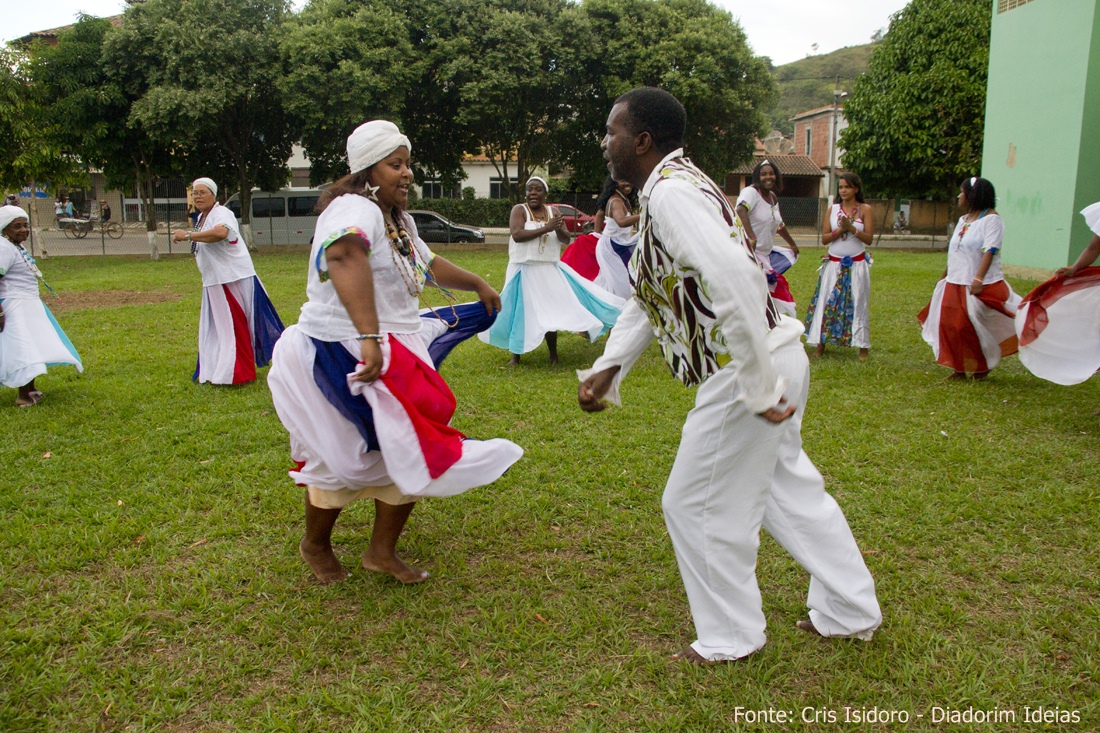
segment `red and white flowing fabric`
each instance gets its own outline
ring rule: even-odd
[[[237,281],[204,287],[200,314],[198,367],[196,373],[196,381],[218,384],[242,384],[256,379],[256,364],[252,340],[254,311],[253,307],[256,278],[252,276]]]
[[[918,316],[922,329],[922,337],[932,347],[937,363],[958,372],[977,373],[989,371],[998,365],[1003,357],[1017,352],[1017,342],[1014,319],[1021,299],[1004,280],[985,285],[980,296],[969,294],[968,286],[951,283],[942,278],[937,284],[930,302]]]
[[[1086,381],[1100,369],[1100,267],[1089,267],[1078,272],[1075,276],[1048,280],[1031,291],[1023,300],[1015,320],[1015,328],[1019,338],[1021,362],[1036,376],[1058,384],[1071,385]]]
[[[301,467],[289,474],[297,483],[327,490],[395,486],[402,495],[421,497],[452,496],[495,481],[524,454],[522,448],[503,438],[482,441],[468,439],[448,424],[456,406],[453,394],[433,367],[421,334],[388,334],[383,346],[383,375],[373,383],[360,383],[349,373],[347,383],[353,395],[362,395],[371,407],[380,450],[369,450],[360,432],[325,397],[314,379],[315,348],[311,339],[295,326],[288,327],[276,347],[268,380],[277,412],[290,436],[292,457]],[[359,350],[355,340],[343,343],[344,348]]]

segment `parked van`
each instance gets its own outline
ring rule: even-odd
[[[318,216],[314,210],[322,191],[315,188],[287,188],[269,192],[253,189],[251,196],[251,222],[253,241],[256,245],[310,245]],[[225,204],[240,221],[241,215],[239,194],[234,194]]]
[[[251,203],[251,222],[254,245],[311,245],[318,215],[314,209],[322,193],[322,189],[310,188],[288,188],[270,192],[253,189]],[[427,243],[484,243],[485,237],[483,230],[454,223],[436,213],[427,211],[409,211],[416,224],[419,236]],[[240,221],[241,216],[239,194],[234,194],[225,204]]]

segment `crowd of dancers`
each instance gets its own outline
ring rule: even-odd
[[[621,402],[620,384],[654,338],[674,377],[698,390],[661,503],[698,636],[673,657],[696,664],[742,659],[765,644],[764,619],[755,574],[759,529],[764,526],[811,575],[807,617],[797,627],[820,636],[869,640],[882,620],[873,582],[842,512],[803,448],[800,429],[810,381],[803,337],[819,356],[828,344],[857,348],[861,359],[868,357],[872,219],[858,175],[844,172],[820,239],[827,247],[814,294],[802,321],[784,274],[801,254],[780,213],[781,172],[763,159],[735,203],[684,155],[685,110],[667,91],[641,87],[615,100],[602,145],[611,175],[599,200],[596,234],[571,241],[560,214],[546,200],[550,187],[537,175],[525,183],[525,200],[511,211],[508,269],[502,291],[429,250],[407,212],[412,144],[393,123],[377,120],[360,125],[346,141],[350,172],[323,194],[308,266],[305,303],[295,324],[285,329],[256,273],[233,213],[218,203],[216,182],[202,177],[192,184],[198,217],[192,229],[173,231],[173,240],[190,242],[203,282],[195,381],[230,385],[256,380],[258,367],[271,363],[267,381],[296,465],[289,475],[305,491],[301,555],[319,583],[337,582],[348,575],[330,541],[339,513],[357,500],[373,499],[376,521],[361,566],[415,584],[429,576],[397,555],[398,540],[418,500],[456,495],[499,479],[524,453],[506,438],[471,439],[449,425],[458,401],[437,370],[452,348],[474,335],[509,352],[513,364],[546,341],[551,362],[557,362],[557,331],[581,332],[593,340],[610,331],[603,355],[579,375],[578,405],[591,413]],[[974,176],[962,182],[958,203],[964,211],[950,240],[947,267],[920,319],[923,336],[952,379],[983,379],[1011,352],[1038,376],[1063,384],[1082,382],[1100,369],[1100,267],[1100,202],[1081,212],[1096,235],[1078,259],[1021,300],[1005,281],[999,259],[1004,228],[991,182]],[[29,408],[44,398],[34,383],[53,364],[82,366],[79,355],[39,296],[40,269],[23,245],[31,231],[23,209],[0,206],[0,383],[17,389],[16,405]],[[419,297],[427,286],[439,288],[455,304],[422,310]],[[474,293],[477,301],[458,305],[450,289]]]

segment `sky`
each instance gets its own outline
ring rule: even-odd
[[[840,48],[867,43],[876,30],[887,27],[890,15],[905,6],[907,0],[710,0],[731,13],[741,24],[755,53],[769,56],[777,66],[817,53],[826,53]],[[125,6],[124,0],[0,0],[0,18],[4,19],[0,40],[5,42],[34,31],[53,28],[72,23],[79,12],[102,16],[119,14]],[[305,0],[298,0],[294,4],[301,7]]]

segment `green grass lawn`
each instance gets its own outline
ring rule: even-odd
[[[442,370],[460,400],[454,425],[473,437],[508,437],[525,448],[526,456],[496,484],[452,499],[421,502],[401,543],[404,555],[433,573],[429,582],[411,588],[357,568],[372,520],[370,505],[356,505],[343,514],[334,539],[352,575],[336,587],[317,587],[298,555],[303,495],[288,478],[288,442],[263,379],[238,389],[193,385],[200,284],[192,259],[53,258],[40,264],[61,296],[110,307],[59,310],[58,319],[80,351],[87,371],[57,368],[38,381],[47,398],[32,410],[14,408],[14,390],[0,390],[3,485],[0,503],[0,731],[386,731],[1079,730],[1100,728],[1100,581],[1100,499],[1100,378],[1069,389],[1040,381],[1010,356],[986,383],[946,383],[914,321],[944,266],[944,254],[879,252],[873,271],[871,360],[861,364],[854,351],[832,348],[815,364],[804,436],[809,451],[844,510],[874,576],[886,620],[872,642],[822,641],[799,631],[808,577],[772,540],[763,536],[758,570],[769,627],[769,644],[744,663],[699,669],[667,660],[695,636],[660,510],[660,496],[694,392],[678,385],[652,347],[624,385],[624,408],[590,416],[577,409],[575,368],[588,367],[603,347],[563,333],[560,367],[547,366],[544,346],[509,370],[505,353],[474,340],[455,350]],[[294,322],[304,295],[306,254],[257,257],[258,270],[285,322]],[[935,708],[1013,710],[1017,721],[975,725],[932,722]],[[482,251],[447,255],[500,286],[507,255]],[[803,309],[813,292],[815,249],[792,270],[792,288]],[[907,713],[909,724],[845,723],[845,707]],[[1025,706],[1077,711],[1077,723],[1025,723]],[[746,723],[737,707],[793,713],[794,723]],[[136,290],[159,302],[133,306]],[[1036,283],[1011,280],[1021,294]]]

